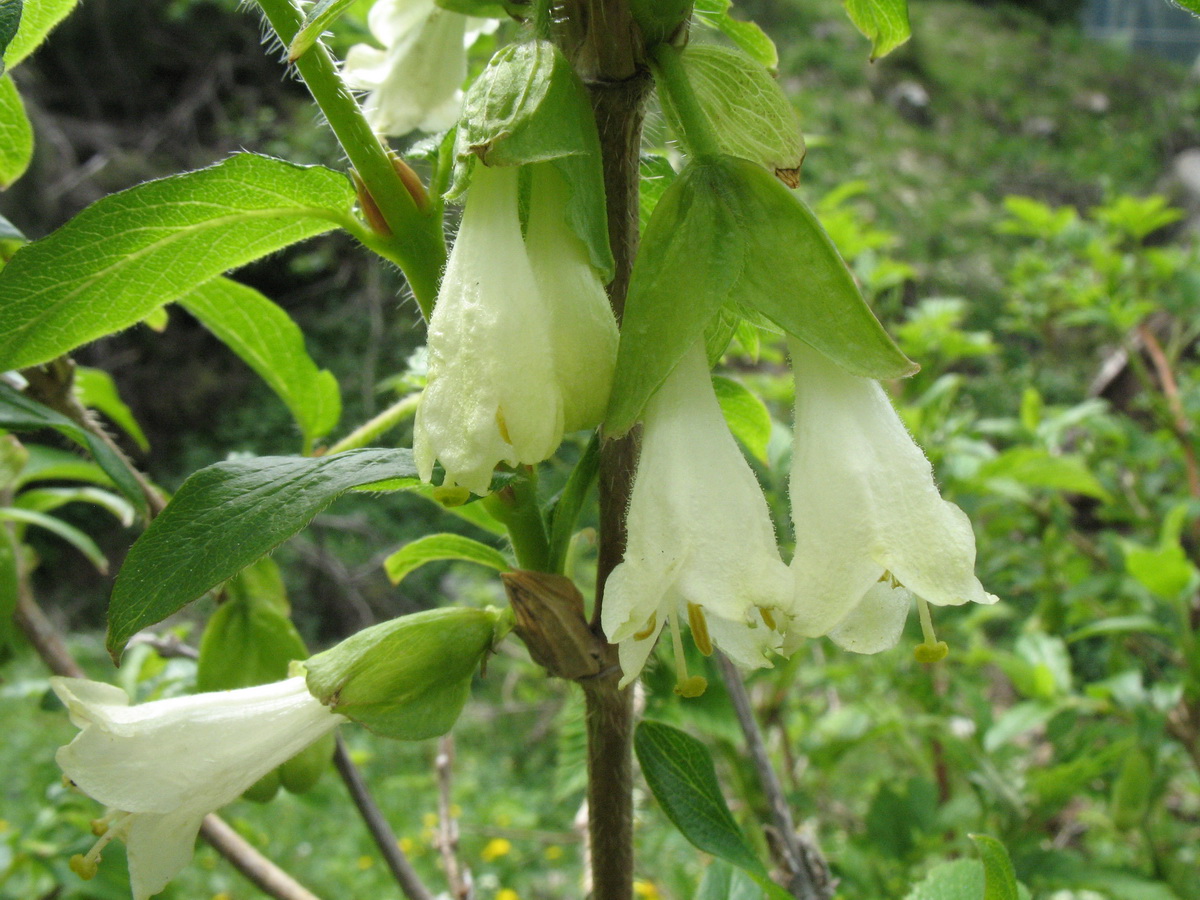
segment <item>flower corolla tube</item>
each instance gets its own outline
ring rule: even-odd
[[[781,647],[780,628],[791,600],[791,575],[779,556],[774,529],[762,489],[728,429],[713,391],[702,340],[690,349],[646,406],[640,462],[634,478],[628,514],[628,541],[624,559],[611,573],[605,585],[602,625],[610,641],[618,644],[623,686],[636,679],[664,626],[670,627],[679,670],[677,692],[690,697],[703,690],[703,679],[687,677],[679,629],[680,620],[688,621],[695,645],[706,654],[718,647],[744,669],[767,666],[766,652]]]
[[[82,679],[52,678],[51,687],[68,708],[72,723],[82,730],[71,743],[58,749],[56,760],[68,779],[84,793],[114,810],[106,819],[107,829],[88,856],[72,859],[72,868],[86,877],[94,873],[101,848],[115,837],[126,843],[133,899],[144,900],[162,889],[191,859],[197,833],[205,815],[241,796],[256,781],[346,721],[310,694],[301,676],[279,682],[231,691],[211,692],[130,706],[127,694],[114,686]]]
[[[792,640],[827,634],[844,648],[863,653],[879,652],[897,644],[913,597],[937,605],[996,602],[975,577],[975,539],[969,519],[958,507],[940,497],[928,459],[913,440],[878,381],[849,374],[819,352],[792,338],[788,343],[796,381],[795,434],[790,481],[791,507],[797,545],[791,566],[796,586],[789,631]],[[931,636],[927,608],[921,607],[927,642]]]
[[[383,135],[400,136],[414,131],[439,132],[452,128],[459,116],[463,98],[462,86],[467,76],[467,49],[482,30],[476,27],[481,21],[438,7],[433,0],[378,0],[367,15],[370,33],[383,45],[384,50],[361,43],[350,48],[343,66],[344,79],[352,89],[369,91],[362,107],[373,129]]]
[[[487,493],[496,463],[533,464],[552,456],[566,431],[598,425],[611,387],[618,333],[602,284],[587,258],[583,244],[565,224],[566,186],[548,163],[533,166],[527,237],[522,237],[518,206],[519,169],[476,166],[459,234],[450,255],[428,331],[428,380],[414,426],[414,456],[422,480],[430,481],[435,460],[445,467],[445,486],[462,486],[481,496]]]

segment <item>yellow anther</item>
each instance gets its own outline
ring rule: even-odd
[[[688,602],[687,607],[688,617],[694,643],[703,655],[711,657],[714,647],[708,629],[706,620],[703,611],[698,605]]]
[[[93,835],[97,837],[102,837],[109,829],[108,819],[95,819],[90,821],[90,829]]]
[[[655,633],[657,626],[657,614],[651,616],[645,628],[633,635],[634,640],[639,641],[644,640],[650,637]]]
[[[81,854],[76,854],[71,857],[69,861],[69,867],[77,876],[84,880],[89,880],[95,877],[98,871],[99,856],[93,859],[89,853],[87,857]]]
[[[928,603],[923,599],[918,597],[917,602],[924,642],[916,647],[914,651],[915,658],[920,662],[928,664],[937,662],[945,658],[949,652],[948,643],[937,639],[933,626],[931,614]]]
[[[676,685],[674,689],[675,693],[684,698],[693,698],[701,696],[707,690],[707,680],[701,676],[697,675],[682,679]]]
[[[431,493],[434,500],[443,506],[449,508],[460,507],[470,499],[470,489],[460,486],[440,486],[434,488]]]
[[[767,627],[773,631],[779,631],[779,629],[775,618],[771,610],[763,607],[757,607],[759,613]]]
[[[497,409],[495,418],[500,435],[504,442],[511,446],[512,442],[504,415],[502,409]]]

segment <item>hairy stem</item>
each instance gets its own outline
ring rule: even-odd
[[[615,647],[604,644],[600,625],[605,580],[624,555],[626,540],[626,514],[638,452],[637,433],[603,443],[598,478],[600,513],[597,595],[590,627],[603,647],[598,676],[579,681],[585,692],[588,741],[588,788],[590,852],[594,900],[631,900],[633,893],[632,736],[634,721],[631,691],[617,689],[620,673]],[[615,276],[607,290],[618,323],[621,319],[638,241],[638,197],[641,139],[645,100],[651,84],[645,60],[645,45],[626,0],[567,0],[556,23],[555,39],[588,87],[602,149],[610,243],[616,263]]]
[[[335,134],[391,233],[387,238],[391,254],[402,267],[426,320],[431,313],[446,254],[440,215],[436,203],[429,213],[422,211],[395,167],[390,153],[371,128],[352,93],[346,86],[328,49],[319,41],[295,61],[296,67]],[[291,42],[303,23],[304,14],[292,0],[258,0],[272,27],[285,46]]]
[[[330,455],[369,446],[384,434],[415,414],[421,398],[421,393],[413,393],[402,398],[373,417],[327,448],[324,455]]]

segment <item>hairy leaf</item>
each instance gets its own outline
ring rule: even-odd
[[[971,834],[970,838],[974,842],[983,862],[985,881],[983,900],[1019,900],[1018,886],[1012,864],[1007,849],[1000,841],[990,836],[979,834]]]
[[[721,793],[710,752],[702,743],[678,729],[660,722],[645,719],[637,727],[634,740],[635,751],[644,776],[656,799],[668,817],[686,838],[698,848],[750,872],[762,873],[763,867],[734,820]]]
[[[355,196],[351,183],[342,174],[320,167],[303,167],[254,154],[239,154],[208,168],[153,181],[100,199],[49,236],[20,248],[0,274],[0,368],[20,368],[44,362],[91,340],[133,325],[161,304],[171,302],[219,274],[295,242],[348,223]]]
[[[18,30],[22,13],[22,0],[0,0],[0,75],[4,74],[6,67],[4,57],[8,47]]]
[[[319,369],[306,350],[303,334],[286,312],[256,290],[225,278],[218,278],[204,284],[180,298],[178,302],[253,369],[284,402],[302,429],[306,453],[315,440],[327,434],[338,422],[341,412],[340,392],[336,377],[327,370]]]
[[[272,550],[298,532],[337,497],[356,486],[396,479],[417,482],[417,473],[409,449],[363,449],[325,457],[265,457],[232,460],[205,467],[188,478],[165,509],[133,546],[117,578],[109,608],[107,646],[115,660],[133,633],[165,618]]]
[[[409,574],[428,562],[443,560],[457,560],[473,562],[501,571],[508,571],[511,567],[509,560],[497,549],[470,538],[450,533],[440,533],[422,537],[412,541],[387,557],[383,564],[391,584],[397,584]]]
[[[14,36],[3,53],[3,58],[7,69],[12,69],[40,45],[49,33],[75,6],[77,0],[38,0],[25,3],[21,11],[19,26]]]
[[[319,0],[306,13],[300,29],[293,38],[288,48],[288,62],[294,62],[316,43],[324,32],[358,0]]]
[[[6,189],[24,173],[32,157],[33,145],[33,133],[20,96],[10,76],[4,74],[0,79],[0,190]]]

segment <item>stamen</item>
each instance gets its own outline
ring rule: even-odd
[[[653,614],[644,629],[634,634],[632,639],[639,641],[647,639],[655,633],[657,626],[657,614]]]
[[[69,866],[82,880],[89,880],[97,874],[102,852],[107,845],[115,838],[124,836],[133,818],[133,813],[116,812],[91,822],[93,834],[100,828],[98,839],[86,855],[76,854],[69,859]]]
[[[505,418],[502,409],[497,409],[495,418],[500,435],[506,444],[512,445],[512,441],[510,436]]]
[[[775,618],[771,610],[763,607],[757,607],[758,611],[764,622],[772,631],[779,631],[779,629]]]
[[[917,661],[928,664],[938,662],[947,656],[949,651],[948,644],[944,641],[938,641],[933,627],[931,614],[928,603],[918,596],[917,602],[924,642],[915,648],[914,654]]]
[[[694,698],[703,694],[707,687],[707,681],[701,676],[688,677],[686,661],[680,630],[675,616],[670,616],[669,620],[675,657],[678,669],[677,674],[677,683],[674,689],[675,693],[685,698]]]
[[[688,602],[687,607],[689,622],[694,642],[704,656],[711,656],[713,652],[713,644],[707,627],[707,623],[702,609],[698,605]]]

